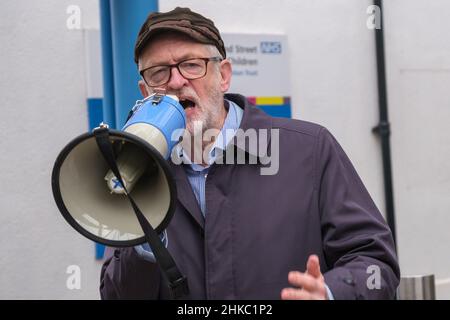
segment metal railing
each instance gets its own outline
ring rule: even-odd
[[[435,282],[435,278],[433,273],[429,275],[422,275],[406,276],[401,278],[400,283],[398,290],[398,300],[436,300]]]

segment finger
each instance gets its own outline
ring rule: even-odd
[[[284,300],[325,300],[326,296],[322,294],[316,293],[312,293],[302,289],[290,288],[286,288],[281,291],[281,299]]]
[[[320,266],[319,259],[317,255],[310,255],[308,259],[307,266],[307,270],[306,272],[316,278],[318,278],[322,277],[321,271],[320,270]]]
[[[293,271],[288,273],[288,280],[290,284],[296,287],[302,288],[308,291],[315,291],[319,289],[320,282],[321,281],[308,274],[299,272],[297,271]]]
[[[284,300],[309,300],[313,299],[313,296],[307,291],[299,289],[291,288],[286,288],[281,291],[281,299]]]

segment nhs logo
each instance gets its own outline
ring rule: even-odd
[[[282,50],[282,47],[281,42],[274,42],[268,41],[264,41],[260,43],[261,53],[266,54],[281,54]]]

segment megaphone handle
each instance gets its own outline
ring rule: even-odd
[[[188,297],[189,293],[187,278],[181,274],[173,259],[167,249],[162,243],[156,232],[142,213],[131,196],[128,192],[118,169],[114,154],[113,148],[110,140],[108,128],[99,128],[94,130],[94,134],[96,139],[97,144],[104,158],[112,171],[123,187],[144,233],[146,239],[149,244],[162,271],[168,280],[173,299],[185,299]]]

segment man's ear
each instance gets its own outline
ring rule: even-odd
[[[142,79],[138,81],[138,85],[141,93],[144,98],[148,97],[150,94],[150,93],[144,81]]]
[[[230,86],[231,82],[232,68],[231,63],[228,59],[224,59],[226,60],[221,61],[220,66],[221,80],[220,84],[222,93],[223,93],[227,92]]]

